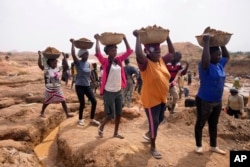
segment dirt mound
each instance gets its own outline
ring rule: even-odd
[[[250,150],[250,143],[249,120],[245,119],[235,119],[222,112],[220,118],[218,134],[218,145],[228,153],[224,156],[212,153],[209,151],[209,139],[207,126],[205,126],[203,133],[203,145],[205,151],[203,155],[198,155],[194,153],[194,129],[196,109],[194,107],[188,108],[184,107],[184,103],[185,97],[178,101],[178,105],[176,109],[176,114],[170,115],[167,110],[165,114],[166,118],[165,123],[160,125],[157,141],[157,146],[164,158],[160,160],[155,160],[151,155],[149,151],[149,143],[141,137],[147,131],[148,127],[147,120],[137,93],[134,93],[132,108],[123,108],[123,115],[120,127],[120,132],[125,136],[124,140],[113,138],[114,122],[108,123],[104,130],[104,138],[101,139],[97,137],[97,127],[89,125],[90,106],[87,102],[84,114],[85,122],[85,126],[77,126],[79,104],[74,89],[67,88],[62,82],[62,88],[66,98],[69,109],[75,116],[67,120],[60,104],[53,104],[46,109],[47,118],[42,118],[38,117],[42,107],[44,82],[43,81],[43,73],[37,66],[37,61],[38,55],[35,53],[18,53],[11,56],[9,61],[4,61],[4,55],[0,57],[0,65],[5,68],[0,69],[0,140],[0,161],[2,166],[42,166],[42,164],[46,166],[117,166],[153,166],[157,167],[174,166],[178,167],[187,166],[197,166],[212,167],[217,166],[224,167],[229,166],[229,150]],[[190,69],[196,70],[200,55],[200,48],[190,43],[175,43],[176,49],[184,53],[184,58],[188,58],[190,62]],[[186,98],[194,98],[196,94],[199,83],[198,78],[194,78],[191,85],[185,85],[189,90],[189,96]],[[97,92],[96,96],[98,102],[96,114],[96,119],[99,120],[104,116],[102,98]],[[228,71],[247,71],[250,67],[246,66],[236,64]],[[225,89],[223,97],[223,103],[225,106],[227,99],[228,93]],[[247,58],[236,57],[234,61],[245,61]],[[242,82],[248,83],[250,81],[242,77]],[[228,77],[227,82],[232,83],[232,77]],[[135,57],[133,57],[131,62],[135,61]],[[47,149],[46,153],[42,152]]]

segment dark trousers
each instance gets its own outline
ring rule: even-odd
[[[218,122],[222,107],[222,102],[214,103],[207,102],[202,100],[202,99],[197,96],[196,97],[197,116],[195,127],[195,134],[196,146],[201,147],[202,145],[202,131],[206,123],[207,120],[208,122],[209,131],[210,141],[210,146],[212,147],[216,147],[217,143],[216,144],[217,138],[217,126]]]
[[[164,115],[166,108],[166,104],[162,103],[160,104],[155,106],[151,108],[145,108],[145,110],[148,120],[149,126],[149,130],[151,133],[150,132],[151,138],[156,138],[157,135],[158,127],[160,124],[164,119]]]
[[[228,111],[226,112],[231,116],[233,116],[238,119],[238,117],[239,119],[241,115],[240,110],[234,110],[229,107]]]
[[[79,120],[83,118],[83,111],[85,107],[85,95],[87,96],[91,103],[91,113],[90,118],[93,119],[94,119],[95,113],[97,102],[95,98],[94,94],[90,86],[82,86],[76,85],[75,88],[79,102],[80,103],[79,110]]]

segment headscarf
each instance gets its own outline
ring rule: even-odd
[[[151,53],[155,51],[155,50],[159,50],[160,48],[160,43],[153,43],[149,44],[144,44],[144,48],[145,46],[144,50],[146,50]]]
[[[87,49],[81,49],[79,50],[77,55],[79,56],[77,57],[81,57],[83,54],[88,53],[88,50]]]
[[[238,81],[240,79],[237,77],[233,79],[236,81]]]
[[[238,93],[238,89],[234,87],[230,88],[230,93]]]

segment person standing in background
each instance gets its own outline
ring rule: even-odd
[[[92,67],[93,69],[91,71],[90,80],[91,78],[91,83],[90,84],[92,89],[95,94],[96,92],[96,91],[99,86],[99,81],[97,69],[97,63],[92,63]]]
[[[178,82],[179,94],[178,92],[179,96],[179,99],[181,99],[182,95],[184,92],[184,76],[182,75],[178,75]]]
[[[62,62],[62,76],[61,80],[65,82],[65,85],[68,86],[68,81],[70,77],[70,67],[68,63],[69,54],[67,53],[62,52],[63,57]]]
[[[138,74],[136,80],[136,82],[135,91],[137,91],[140,95],[141,93],[142,84],[143,84],[140,72],[139,68],[138,70]]]
[[[184,69],[181,63],[182,55],[180,52],[175,52],[173,55],[169,54],[166,56],[170,57],[169,60],[171,61],[167,61],[166,64],[168,70],[171,76],[170,81],[170,88],[169,93],[172,95],[173,99],[171,106],[172,107],[168,107],[169,109],[170,114],[173,114],[174,112],[175,107],[178,99],[179,99],[178,91],[176,87],[176,80],[178,76],[178,73],[180,76],[184,76],[187,72],[189,65],[189,63],[185,61],[186,65]]]
[[[191,85],[192,81],[192,75],[191,71],[188,71],[187,77],[188,85]]]
[[[249,92],[248,101],[246,106],[247,108],[248,115],[248,119],[250,119],[250,90]]]
[[[235,77],[237,78],[234,78],[233,87],[237,88],[235,89],[240,89],[241,87],[240,81],[239,77]]]
[[[74,62],[72,62],[71,65],[71,78],[72,76],[71,89],[72,89],[74,85],[76,80],[77,72]]]
[[[126,76],[127,84],[126,88],[124,89],[123,96],[123,105],[129,107],[130,107],[131,101],[132,103],[132,98],[134,86],[135,82],[134,77],[137,78],[138,74],[138,73],[135,67],[132,66],[128,63],[130,63],[129,59],[126,59],[125,62],[125,66],[124,68]]]

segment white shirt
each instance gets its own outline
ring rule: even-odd
[[[237,94],[233,96],[231,95],[229,95],[228,100],[228,107],[229,107],[233,110],[241,110],[241,112],[244,108],[244,101],[243,96],[242,96],[238,94]]]
[[[121,90],[121,84],[122,80],[121,75],[121,67],[117,64],[112,64],[110,68],[109,74],[107,80],[105,87],[105,91],[106,90],[110,92],[117,92]]]
[[[49,68],[51,67],[46,67],[44,70],[45,84],[46,88],[51,89],[58,89],[56,88],[60,87],[60,75],[61,67],[56,67],[55,69]]]

